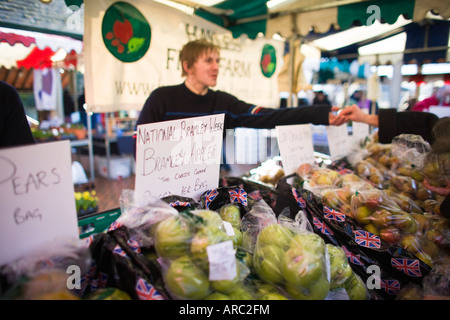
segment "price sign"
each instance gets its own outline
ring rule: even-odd
[[[296,172],[301,163],[307,163],[314,164],[314,151],[311,124],[304,124],[302,125],[290,125],[276,126],[278,144],[285,174],[288,175]]]
[[[224,114],[198,117],[140,125],[137,129],[136,166],[135,192],[146,196],[160,198],[172,195],[176,195],[198,199],[205,191],[217,188],[219,180],[220,164],[222,149],[224,122]]]
[[[41,248],[57,238],[65,237],[78,239],[79,236],[72,175],[70,141],[61,141],[35,145],[4,149],[0,149],[0,246],[1,250],[0,265],[12,262],[28,255],[35,249]]]
[[[352,148],[352,141],[349,136],[347,130],[347,125],[343,125],[339,126],[326,126],[328,143],[330,154],[330,158],[334,161],[346,157],[351,152]]]

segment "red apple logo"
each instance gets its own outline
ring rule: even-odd
[[[135,7],[128,3],[122,2],[116,2],[105,11],[102,23],[102,34],[104,43],[109,52],[118,59],[123,62],[133,62],[138,60],[144,56],[150,46],[151,36],[151,28],[143,14]]]

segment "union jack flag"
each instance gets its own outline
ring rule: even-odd
[[[317,217],[313,217],[313,223],[320,232],[327,235],[334,235],[334,234],[325,224],[321,219]]]
[[[360,256],[359,254],[355,254],[349,250],[344,246],[341,246],[344,251],[350,262],[356,265],[362,266],[364,265],[360,258]]]
[[[233,204],[235,202],[243,204],[245,206],[247,206],[247,194],[243,189],[237,188],[236,189],[230,190],[229,191],[230,196],[230,200]]]
[[[413,277],[421,277],[422,275],[420,268],[420,264],[419,260],[415,259],[410,259],[392,258],[391,261],[391,265],[398,270],[403,272],[407,275]]]
[[[79,296],[81,296],[83,295],[86,288],[89,283],[90,278],[88,274],[85,274],[80,280],[80,287],[79,289],[75,288],[71,290],[73,293]]]
[[[91,290],[93,291],[106,287],[108,279],[108,275],[106,273],[102,272],[100,272],[98,278],[95,278],[91,279]]]
[[[207,191],[205,195],[205,205],[208,210],[210,204],[216,197],[219,193],[218,193],[217,189],[213,189],[208,191]]]
[[[93,235],[90,236],[80,240],[82,245],[86,247],[88,247],[92,244],[94,237]]]
[[[385,290],[388,294],[397,295],[400,291],[400,284],[398,280],[381,280],[380,278],[380,284],[381,288]]]
[[[342,213],[327,206],[324,206],[323,208],[325,218],[330,219],[328,220],[333,220],[341,222],[344,222],[345,220],[345,214]]]
[[[114,253],[120,256],[124,257],[128,257],[124,250],[118,245],[116,245],[113,250],[113,254]]]
[[[262,200],[263,198],[260,193],[260,190],[255,190],[251,192],[247,195],[251,198],[256,201]]]
[[[135,286],[136,292],[140,300],[165,300],[163,296],[150,284],[145,280],[143,278],[139,278]]]
[[[381,244],[380,238],[374,234],[371,233],[366,231],[360,230],[356,230],[355,232],[354,230],[355,239],[356,243],[361,246],[363,246],[369,248],[380,248]]]
[[[303,209],[307,208],[306,207],[306,203],[302,196],[301,196],[295,188],[292,188],[292,193],[299,206]]]
[[[169,205],[173,207],[176,206],[180,206],[189,207],[192,205],[188,202],[183,202],[178,200],[174,202],[171,202]]]
[[[108,229],[107,231],[112,231],[117,229],[123,225],[123,223],[122,222],[118,222],[117,220],[112,223],[111,224]]]
[[[133,237],[131,237],[127,242],[131,249],[138,254],[141,254],[141,251],[139,242]]]

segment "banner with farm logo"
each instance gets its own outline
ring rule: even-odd
[[[90,111],[97,112],[108,112],[120,110],[140,110],[151,92],[159,86],[179,84],[183,81],[178,56],[183,45],[189,41],[205,37],[221,47],[221,59],[218,83],[214,90],[224,90],[247,102],[270,107],[279,107],[277,76],[282,64],[283,42],[261,38],[253,41],[245,37],[234,39],[229,31],[197,16],[192,16],[162,4],[146,0],[121,1],[109,0],[85,0],[84,58],[85,66],[85,86],[86,102]]]

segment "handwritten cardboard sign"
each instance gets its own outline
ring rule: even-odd
[[[79,235],[72,177],[70,141],[62,141],[35,145],[4,149],[0,149],[0,265],[7,264],[30,254],[36,249],[41,249],[55,239],[64,237],[77,239]]]
[[[326,128],[327,132],[327,136],[330,155],[331,160],[337,160],[345,157],[351,152],[352,148],[352,140],[348,134],[347,129],[347,125],[345,124],[340,126],[327,126]]]
[[[303,163],[307,163],[314,164],[314,151],[311,124],[304,124],[302,125],[290,125],[276,126],[278,144],[285,174],[288,175],[296,172],[298,167]]]
[[[136,168],[135,193],[147,196],[161,198],[172,195],[188,197],[198,200],[201,194],[218,186],[220,169],[220,162],[222,154],[223,131],[224,127],[224,114],[197,117],[139,125],[137,129]]]

